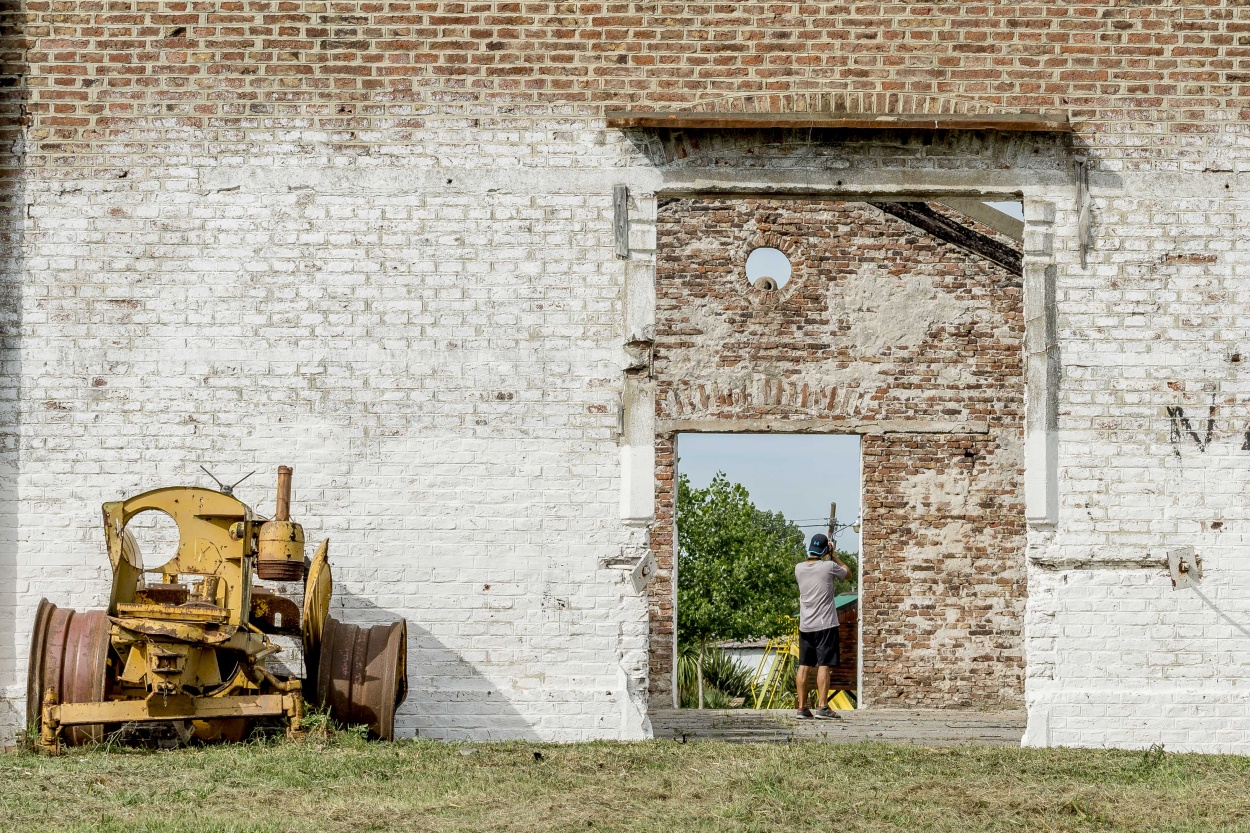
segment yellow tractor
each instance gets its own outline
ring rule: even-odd
[[[223,485],[220,491],[196,487],[162,488],[103,506],[105,535],[113,576],[108,610],[78,612],[41,600],[35,619],[28,669],[27,716],[44,749],[98,742],[120,727],[155,724],[172,730],[177,740],[240,740],[259,721],[284,721],[290,735],[299,736],[307,697],[340,723],[366,725],[373,737],[393,739],[395,711],[407,695],[406,620],[367,628],[343,623],[329,615],[332,581],[326,540],[311,560],[305,560],[303,527],[289,518],[292,469],[278,468],[277,503],[272,521],[259,516]],[[127,525],[140,513],[163,512],[177,524],[179,539],[173,558],[148,568]],[[304,677],[284,671],[275,661],[284,639],[303,652]],[[302,604],[290,597],[303,581]]]

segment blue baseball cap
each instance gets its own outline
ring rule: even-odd
[[[816,533],[811,539],[808,548],[809,555],[823,556],[828,553],[830,543],[828,537],[822,533]]]

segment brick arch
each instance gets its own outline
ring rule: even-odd
[[[791,235],[783,235],[775,231],[770,230],[761,232],[745,242],[743,249],[747,255],[758,248],[774,248],[780,250],[789,258],[793,258],[795,254],[795,244]]]
[[[889,92],[826,91],[766,94],[730,93],[701,99],[695,102],[661,108],[667,113],[766,114],[814,113],[821,114],[856,114],[870,116],[1020,116],[1024,111],[971,98],[948,95],[929,95]],[[771,153],[786,153],[816,144],[826,146],[817,136],[832,128],[788,128],[780,124],[773,127],[737,128],[730,130],[685,130],[677,128],[627,130],[635,144],[658,167],[690,162],[701,164],[718,157],[740,156],[766,150]],[[975,141],[986,147],[999,148],[1008,155],[1017,155],[1040,145],[1051,145],[1055,137],[1030,134],[1000,135],[993,131],[973,131],[958,138],[939,141],[964,143]],[[889,130],[889,125],[881,124],[880,130]],[[754,157],[749,164],[759,164]]]
[[[826,92],[794,92],[763,95],[750,93],[744,94],[729,94],[712,98],[706,98],[680,110],[686,112],[750,113],[858,113],[882,115],[921,115],[956,114],[981,115],[1014,113],[1015,111],[964,97],[883,92],[830,91]]]
[[[775,304],[786,300],[794,291],[801,274],[800,263],[796,261],[797,245],[791,236],[785,235],[770,230],[758,233],[742,242],[733,255],[741,264],[740,272],[743,292],[754,305]],[[785,255],[791,266],[791,277],[785,285],[775,290],[761,290],[754,287],[746,272],[746,262],[752,252],[760,248],[771,248],[779,250]]]

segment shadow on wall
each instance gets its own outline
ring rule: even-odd
[[[1219,607],[1205,594],[1197,587],[1190,588],[1205,605],[1229,625],[1241,633],[1243,636],[1250,637],[1250,631],[1245,624],[1240,623],[1235,620],[1227,613]]]
[[[415,731],[422,739],[488,741],[541,739],[529,721],[517,710],[493,682],[418,623],[408,618],[408,664],[409,695],[396,714],[396,737],[411,737]],[[400,613],[382,608],[367,598],[336,588],[331,613],[336,619],[362,626],[390,623],[405,617]]]
[[[0,3],[0,668],[0,728],[20,727],[24,721],[17,709],[25,695],[24,677],[25,649],[17,647],[17,580],[18,468],[20,423],[19,414],[21,371],[20,355],[22,251],[25,214],[22,165],[25,133],[25,55],[21,22],[23,4]]]

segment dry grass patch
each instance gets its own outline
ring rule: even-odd
[[[868,831],[1183,831],[1250,830],[1250,760],[1234,757],[1080,750],[1029,750],[973,747],[935,749],[877,744],[740,745],[662,741],[635,743],[455,745],[426,742],[372,744],[345,737],[333,743],[246,745],[163,752],[93,750],[53,759],[26,753],[0,754],[0,829],[27,831],[233,831],[448,831],[809,831],[813,829]]]

